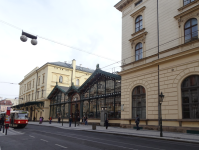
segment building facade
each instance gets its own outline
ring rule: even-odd
[[[94,70],[79,66],[76,65],[76,61],[74,59],[71,64],[64,62],[49,62],[45,64],[41,67],[37,67],[25,76],[23,80],[19,83],[20,87],[19,94],[19,105],[15,106],[16,109],[22,109],[29,111],[29,116],[31,120],[33,120],[34,116],[37,121],[41,116],[44,117],[44,120],[48,120],[49,116],[49,108],[50,102],[47,98],[47,97],[52,90],[56,85],[57,81],[61,87],[62,86],[70,87],[73,81],[75,85],[79,86],[90,77],[90,76]]]
[[[7,112],[7,107],[12,107],[13,104],[12,103],[10,100],[1,100],[0,103],[0,112]],[[12,109],[11,110],[12,112]]]
[[[97,68],[91,76],[79,87],[72,85],[70,88],[57,85],[56,86],[49,95],[47,99],[50,99],[50,115],[55,122],[59,116],[63,117],[64,121],[68,121],[68,118],[71,116],[74,122],[78,115],[82,119],[83,117],[87,117],[89,123],[100,123],[101,108],[106,106],[107,112],[107,116],[110,120],[109,123],[114,124],[119,124],[121,117],[121,79],[120,75],[110,73],[100,70],[102,69]]]
[[[153,0],[120,0],[115,6],[115,8],[122,12],[122,70],[119,74],[121,75],[121,104],[125,107],[121,113],[121,126],[126,127],[131,127],[135,125],[134,120],[137,114],[141,119],[140,125],[144,127],[158,129],[160,113],[159,96],[159,92],[163,92],[164,98],[161,109],[162,111],[163,126],[164,130],[184,131],[189,128],[199,129],[199,44],[198,35],[199,13],[199,0],[159,0],[157,16],[157,1]]]

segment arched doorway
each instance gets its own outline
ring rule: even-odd
[[[73,95],[71,102],[71,110],[70,108],[71,112],[70,112],[73,122],[75,121],[75,117],[77,119],[79,115],[80,117],[80,101],[79,103],[80,98],[79,94],[75,93],[77,94]]]
[[[199,119],[199,75],[192,75],[184,79],[181,85],[182,99],[182,115],[183,119]]]
[[[134,88],[132,94],[132,118],[136,118],[136,117],[138,114],[141,119],[146,119],[146,95],[145,88],[142,86],[138,86]]]

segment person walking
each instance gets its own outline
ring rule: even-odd
[[[69,127],[71,127],[72,118],[70,114],[69,123]]]
[[[85,121],[85,125],[88,125],[88,120],[86,116]]]
[[[41,116],[39,119],[39,124],[41,124],[42,120]]]
[[[108,117],[105,121],[105,124],[107,130],[108,128]]]
[[[139,129],[139,124],[140,120],[138,114],[135,121],[136,125],[138,131]]]
[[[33,120],[34,121],[37,119],[34,117]]]
[[[51,124],[52,118],[51,116],[49,119],[49,124]]]

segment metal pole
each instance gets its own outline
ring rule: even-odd
[[[75,104],[75,128],[76,126],[76,113],[77,101]]]
[[[6,129],[5,135],[7,135],[7,126]]]
[[[3,124],[3,134],[4,132],[4,122]]]
[[[62,127],[63,125],[63,111],[62,113]]]
[[[163,137],[162,128],[162,119],[161,106],[161,102],[160,105],[160,137]]]

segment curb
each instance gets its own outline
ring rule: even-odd
[[[146,136],[142,135],[130,134],[120,133],[112,132],[108,132],[93,130],[95,131],[91,130],[81,129],[76,129],[70,128],[70,129],[79,131],[94,132],[109,134],[117,135],[130,136],[134,137],[147,138],[153,139],[164,140],[172,141],[183,142],[190,143],[199,144],[199,141],[186,140],[182,139],[168,138],[162,137]],[[66,129],[70,130],[69,129],[61,126],[62,127],[53,126],[43,125],[42,126],[54,127],[55,128]],[[31,125],[35,125],[40,126],[40,124],[29,124]]]

